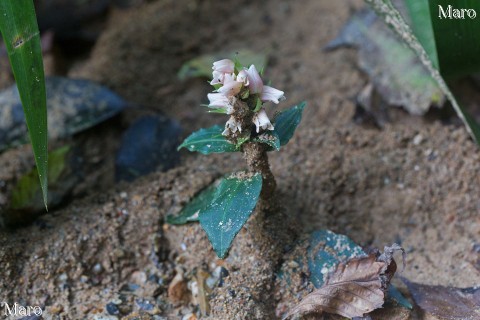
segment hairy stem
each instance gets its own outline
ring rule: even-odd
[[[247,142],[242,145],[244,157],[246,161],[250,171],[257,172],[262,174],[263,181],[263,185],[261,193],[261,199],[266,200],[270,200],[274,195],[276,187],[276,182],[273,173],[271,172],[267,153],[264,145],[259,143],[253,142]]]

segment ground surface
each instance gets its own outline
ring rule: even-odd
[[[134,104],[148,106],[148,112],[159,110],[179,120],[187,132],[226,119],[207,115],[199,104],[205,102],[209,87],[204,80],[178,81],[175,74],[183,62],[200,54],[248,48],[269,53],[270,61],[266,74],[274,86],[286,92],[287,100],[279,108],[290,106],[304,100],[309,101],[303,120],[292,142],[279,153],[271,155],[272,170],[276,176],[283,209],[266,218],[257,212],[234,242],[229,257],[223,261],[216,258],[203,232],[197,224],[174,228],[163,223],[166,214],[175,213],[197,192],[222,174],[244,166],[240,155],[204,156],[184,153],[182,165],[168,172],[151,174],[131,184],[112,186],[42,217],[40,223],[14,231],[0,231],[0,300],[46,306],[47,318],[76,319],[100,317],[111,301],[124,314],[142,309],[174,320],[196,311],[187,286],[200,283],[204,272],[211,273],[220,265],[230,272],[222,287],[215,286],[209,301],[212,319],[274,319],[300,298],[280,286],[274,277],[293,239],[314,230],[327,228],[349,236],[360,245],[382,247],[397,241],[407,250],[407,267],[401,276],[417,282],[465,287],[480,284],[480,270],[474,245],[479,243],[480,225],[480,153],[462,127],[447,126],[397,112],[396,117],[381,131],[352,122],[355,109],[353,99],[367,81],[356,67],[356,54],[353,49],[327,53],[321,49],[336,33],[349,16],[347,2],[310,0],[298,2],[286,1],[192,1],[156,1],[137,8],[111,14],[108,26],[94,48],[91,57],[70,70],[71,76],[88,78],[109,86]],[[376,319],[423,319],[419,313],[397,310]],[[141,114],[143,110],[127,110],[125,118]],[[172,284],[172,278],[182,270],[185,274]],[[147,300],[153,307],[145,306]]]

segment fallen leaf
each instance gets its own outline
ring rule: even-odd
[[[425,312],[445,320],[476,320],[480,319],[480,288],[456,288],[452,287],[436,286],[414,283],[407,280],[403,279],[409,290],[416,304]]]
[[[326,46],[327,51],[343,47],[354,47],[359,49],[359,67],[367,73],[376,90],[390,106],[403,106],[410,114],[423,115],[428,111],[431,105],[442,106],[445,100],[445,96],[437,85],[432,77],[412,51],[407,47],[395,35],[376,15],[372,10],[364,9],[354,14],[342,29],[337,37]]]
[[[391,247],[385,247],[385,252],[382,254],[375,252],[365,257],[353,258],[344,263],[340,263],[335,270],[328,278],[322,287],[309,294],[296,306],[288,313],[284,319],[288,319],[295,315],[302,315],[314,313],[334,313],[349,318],[362,317],[366,314],[382,306],[385,299],[385,293],[396,270],[396,264],[393,258],[393,253],[398,250],[404,250],[399,246],[395,244]]]

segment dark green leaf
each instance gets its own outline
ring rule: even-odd
[[[205,231],[218,257],[224,258],[230,248],[232,241],[247,221],[256,205],[259,197],[262,186],[262,178],[260,174],[256,174],[252,176],[248,176],[244,173],[238,173],[222,180],[218,188],[217,195],[214,200],[200,215],[200,224]]]
[[[362,248],[346,236],[342,235],[336,234],[328,230],[320,230],[313,233],[310,238],[310,242],[307,250],[308,262],[310,273],[310,279],[316,288],[320,288],[324,283],[329,273],[333,272],[340,262],[344,262],[352,258],[366,256]]]
[[[409,13],[410,18],[412,22],[412,29],[419,42],[420,42],[430,58],[434,67],[438,70],[438,60],[437,51],[433,29],[432,22],[430,18],[430,13],[429,0],[404,0]]]
[[[211,79],[212,75],[212,68],[213,62],[223,59],[228,58],[235,60],[237,68],[247,67],[253,64],[257,67],[257,69],[264,67],[267,63],[267,55],[256,53],[249,50],[240,50],[237,52],[226,52],[209,55],[203,55],[193,59],[183,64],[183,65],[178,73],[178,77],[183,80],[188,78],[199,77],[203,77]],[[239,64],[240,62],[244,65],[243,66]]]
[[[190,151],[194,151],[199,152],[203,154],[218,153],[231,152],[239,151],[236,145],[228,141],[225,136],[222,135],[224,128],[218,125],[217,125],[207,129],[201,129],[198,131],[193,133],[180,145],[178,149],[186,148]]]
[[[188,203],[185,206],[178,215],[174,216],[170,215],[166,218],[167,223],[175,225],[180,225],[199,220],[199,214],[207,208],[207,206],[211,204],[215,198],[216,193],[217,189],[217,184],[213,183],[201,191]]]
[[[387,298],[388,298],[394,301],[401,306],[402,306],[408,309],[413,309],[413,306],[394,285],[389,285],[387,292]]]
[[[439,18],[439,5],[447,12],[449,5],[455,8],[466,8],[474,10],[478,13],[480,12],[480,2],[476,0],[416,0],[424,3],[428,1],[430,5],[430,17],[421,16],[419,19],[425,19],[431,21],[437,52],[440,73],[445,77],[452,77],[468,75],[480,71],[480,23],[476,19],[472,19],[467,16],[463,19],[459,19]]]
[[[0,0],[0,29],[8,54],[20,95],[25,115],[36,164],[45,206],[47,208],[48,162],[48,146],[46,97],[45,88],[43,62],[42,58],[39,32],[35,14],[33,0]]]
[[[458,116],[463,122],[468,132],[477,143],[480,143],[480,127],[463,109],[457,101],[447,84],[435,67],[435,63],[432,61],[423,47],[414,35],[411,29],[394,6],[390,0],[366,0],[373,8],[407,45],[415,52],[432,76],[451,103]]]
[[[301,103],[289,109],[285,110],[278,114],[275,118],[274,126],[274,130],[275,134],[279,137],[281,146],[286,145],[292,137],[295,131],[301,120],[303,111],[306,105],[306,102],[301,102]]]
[[[267,151],[279,151],[281,146],[280,141],[280,139],[278,135],[275,131],[266,131],[258,136],[258,137],[254,138],[253,141],[262,143],[267,145],[268,147]]]

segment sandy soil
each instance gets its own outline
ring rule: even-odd
[[[270,158],[283,208],[267,216],[257,211],[236,239],[226,260],[216,258],[204,233],[198,225],[175,227],[164,224],[165,215],[179,211],[192,196],[222,174],[245,166],[240,155],[216,155],[208,157],[184,152],[182,166],[167,172],[151,174],[131,184],[114,185],[42,217],[37,224],[14,231],[0,231],[0,300],[46,306],[46,319],[112,319],[101,315],[112,302],[123,315],[133,312],[127,319],[179,319],[198,310],[187,287],[201,282],[202,272],[210,274],[220,266],[229,271],[223,285],[214,287],[209,300],[212,319],[274,319],[309,291],[304,290],[295,295],[280,287],[275,275],[294,240],[311,231],[326,228],[347,235],[361,245],[380,247],[397,241],[407,250],[407,267],[402,275],[412,281],[462,287],[479,285],[480,281],[479,253],[474,250],[480,231],[479,201],[480,185],[480,152],[462,127],[446,126],[437,121],[411,117],[398,110],[382,131],[352,122],[355,111],[354,98],[367,81],[356,67],[356,54],[353,49],[327,53],[321,49],[336,33],[349,16],[348,2],[309,0],[300,2],[282,1],[165,1],[152,2],[137,9],[112,13],[108,27],[97,43],[89,60],[74,67],[69,75],[91,79],[108,86],[135,104],[147,106],[149,111],[158,110],[178,119],[188,133],[202,126],[224,122],[225,118],[208,116],[198,104],[205,102],[209,87],[204,80],[178,81],[175,76],[182,63],[200,54],[247,48],[269,54],[270,60],[266,75],[275,86],[285,91],[288,99],[278,109],[308,100],[302,123],[290,144]],[[425,319],[417,310],[392,309],[377,315],[373,319]],[[146,110],[138,108],[126,112],[123,120]],[[173,276],[183,272],[183,277],[172,285]],[[145,308],[145,300],[154,306]]]

